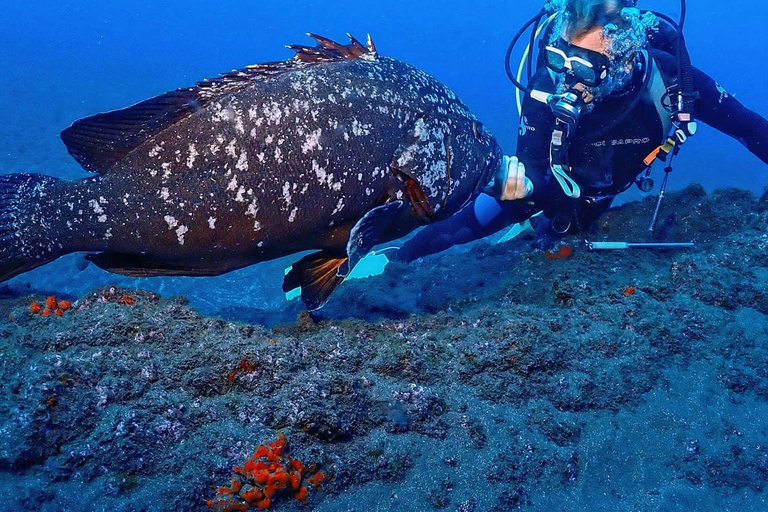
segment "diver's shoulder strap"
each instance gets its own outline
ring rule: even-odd
[[[666,136],[671,130],[672,126],[672,121],[669,111],[664,105],[663,101],[667,94],[668,86],[666,82],[659,66],[655,59],[647,52],[645,52],[647,62],[649,63],[647,72],[650,73],[649,83],[648,87],[649,93],[663,126],[663,132]]]

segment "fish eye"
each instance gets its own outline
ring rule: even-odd
[[[473,133],[475,137],[477,140],[482,142],[484,140],[485,130],[483,124],[479,122],[475,121],[472,126]]]

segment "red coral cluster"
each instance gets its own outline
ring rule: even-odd
[[[54,296],[49,296],[46,300],[44,307],[34,301],[30,306],[30,310],[32,314],[38,314],[43,317],[54,315],[59,316],[63,316],[64,312],[69,310],[72,306],[70,302],[65,300],[60,301]]]
[[[225,378],[226,380],[230,381],[234,381],[235,377],[240,373],[251,373],[256,371],[257,367],[255,363],[251,358],[251,354],[246,354],[246,356],[241,360],[237,366],[230,371]]]
[[[106,302],[115,302],[120,305],[131,306],[135,305],[136,299],[129,295],[119,293],[113,286],[106,292],[102,294],[101,301]]]
[[[564,245],[556,252],[549,251],[545,251],[545,258],[550,261],[553,260],[566,259],[571,257],[573,253],[573,249],[570,246]]]
[[[235,473],[229,487],[218,487],[216,498],[207,501],[208,507],[220,512],[246,511],[253,507],[260,510],[265,510],[271,507],[274,499],[281,495],[293,494],[296,499],[302,501],[308,497],[307,483],[319,488],[326,476],[321,472],[314,472],[313,465],[308,469],[299,460],[288,457],[285,451],[288,439],[281,433],[277,440],[266,446],[261,444],[243,467],[233,467]]]

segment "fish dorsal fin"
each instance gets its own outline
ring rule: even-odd
[[[144,142],[215,100],[249,86],[254,82],[265,81],[275,76],[310,65],[358,59],[373,61],[379,56],[369,35],[366,46],[349,34],[350,44],[344,45],[317,35],[307,34],[319,43],[314,47],[295,45],[287,47],[297,52],[292,58],[285,61],[262,63],[249,66],[241,70],[234,70],[219,77],[198,82],[195,87],[175,90],[124,109],[96,115],[77,121],[62,132],[61,137],[71,155],[87,170],[102,174],[106,172],[126,155]]]
[[[307,35],[317,41],[317,46],[311,47],[300,45],[290,45],[286,47],[293,50],[297,53],[292,59],[311,64],[344,60],[354,60],[358,59],[369,60],[375,60],[378,55],[374,44],[369,34],[366,45],[364,45],[350,34],[347,34],[350,40],[350,44],[344,45],[318,35],[308,33]]]

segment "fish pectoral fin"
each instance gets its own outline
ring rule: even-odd
[[[379,243],[392,239],[393,231],[392,229],[402,223],[402,215],[408,213],[409,208],[403,201],[398,200],[375,208],[367,213],[351,230],[347,246],[347,252],[348,260],[339,267],[337,274],[340,277],[346,278],[359,261],[363,258]]]
[[[416,121],[395,153],[390,165],[392,176],[390,180],[390,196],[398,198],[407,197],[415,217],[423,224],[432,223],[435,219],[435,212],[445,205],[451,186],[451,153],[450,138],[441,126],[431,124],[422,117]],[[433,205],[423,187],[423,183],[429,183],[429,191],[435,199]]]
[[[156,259],[146,255],[114,252],[102,252],[104,253],[86,254],[85,259],[93,263],[103,270],[131,277],[187,276],[214,276],[222,274],[230,269],[190,267],[180,263]]]
[[[285,276],[282,289],[286,293],[296,288],[301,288],[301,298],[308,310],[313,311],[320,309],[325,305],[336,288],[344,281],[345,277],[337,275],[339,267],[347,262],[347,256],[324,250],[309,255],[294,263]]]

